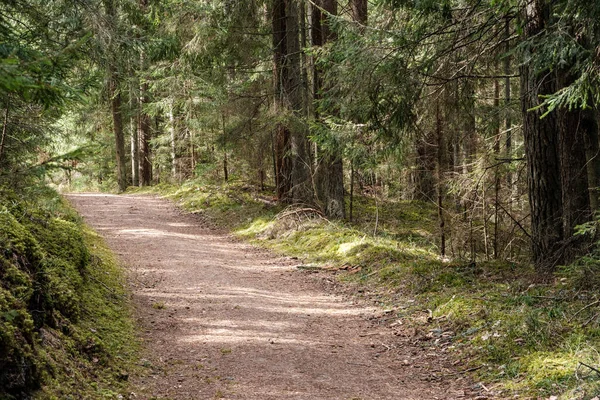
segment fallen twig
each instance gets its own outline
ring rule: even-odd
[[[600,314],[596,313],[596,314],[586,321],[582,326],[583,327],[585,327],[590,324],[593,320],[597,319]]]
[[[585,306],[575,313],[573,314],[569,320],[570,321],[572,321],[575,317],[576,316],[585,310],[595,305],[600,303],[600,300],[597,300]]]
[[[553,300],[558,301],[562,301],[566,300],[565,298],[549,296],[533,295],[532,295],[528,297],[543,299]]]
[[[595,372],[599,375],[600,375],[600,370],[594,367],[580,361],[579,364],[588,368]]]

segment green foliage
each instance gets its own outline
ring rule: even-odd
[[[37,0],[3,2],[0,7],[0,111],[2,116],[0,122],[0,184],[8,184],[13,187],[24,187],[31,183],[32,177],[42,177],[55,160],[42,150],[50,141],[55,132],[51,126],[60,116],[64,108],[80,97],[81,89],[87,79],[87,73],[81,80],[76,68],[88,38],[81,24],[81,5],[63,1],[56,1],[51,4]]]

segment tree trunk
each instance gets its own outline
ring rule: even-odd
[[[600,155],[598,117],[598,113],[596,109],[585,112],[593,114],[584,119],[590,126],[584,129],[586,133],[585,138],[587,166],[589,193],[590,197],[590,204],[591,212],[594,213],[598,211],[600,206]]]
[[[8,102],[5,107],[4,118],[2,130],[2,134],[0,138],[0,163],[2,160],[5,144],[5,140],[7,135],[7,131],[9,112],[9,107]]]
[[[565,239],[569,239],[573,234],[576,226],[589,221],[591,216],[590,201],[588,189],[588,182],[585,137],[591,135],[585,130],[590,129],[597,129],[592,110],[566,109],[560,109],[558,113],[559,143],[559,153],[560,159],[563,214],[563,230]],[[563,71],[559,71],[557,81],[560,87],[565,87],[573,81],[565,75]],[[567,262],[572,254],[567,254]]]
[[[287,77],[283,82],[284,103],[297,119],[302,119],[305,114],[305,107],[303,100],[301,73],[301,63],[300,32],[298,0],[285,0],[286,48],[286,55],[284,65]],[[312,181],[310,152],[306,129],[300,122],[290,132],[291,182],[291,202],[296,203],[312,204],[314,200],[314,194]]]
[[[190,154],[191,160],[191,176],[193,177],[195,176],[196,160],[195,138],[194,129],[190,129],[188,125],[189,139]]]
[[[115,140],[115,149],[117,173],[117,180],[119,191],[122,192],[126,190],[127,186],[127,171],[125,155],[125,149],[121,105],[122,107],[121,95],[118,88],[118,81],[115,73],[112,70],[108,73],[111,75],[109,85],[109,94],[111,98],[111,108],[113,124],[113,129]]]
[[[228,165],[227,146],[227,139],[225,115],[223,112],[222,117],[222,122],[223,144],[223,163],[224,181],[228,183],[229,175]]]
[[[177,180],[177,171],[176,136],[176,125],[174,111],[174,106],[172,98],[169,102],[169,108],[168,112],[169,126],[170,144],[171,168],[171,176],[173,180]]]
[[[351,5],[352,19],[362,25],[366,26],[368,21],[368,17],[367,0],[351,0]]]
[[[137,85],[133,84],[130,96],[131,111],[130,123],[130,137],[131,143],[130,147],[131,153],[131,182],[133,186],[139,186],[139,143],[137,122],[139,114],[139,109],[136,91],[137,91]]]
[[[122,100],[120,90],[120,81],[117,66],[117,55],[111,36],[108,40],[107,46],[105,50],[107,54],[108,80],[108,92],[110,100],[112,118],[113,122],[113,130],[115,141],[116,173],[119,192],[125,191],[127,187],[127,174],[125,152],[125,146],[122,115]],[[107,23],[111,25],[107,26],[109,36],[117,35],[116,26],[112,25],[117,21],[117,12],[113,0],[104,0]]]
[[[139,101],[139,108],[140,110],[138,122],[138,136],[140,143],[139,147],[140,151],[140,182],[141,186],[147,186],[151,185],[152,179],[152,166],[150,150],[151,128],[151,120],[149,115],[144,110],[144,105],[149,102],[149,86],[147,82],[142,82],[140,86]],[[146,71],[147,65],[144,51],[140,51],[140,68],[142,72]],[[148,0],[139,0],[139,5],[142,12],[146,11],[148,4]]]
[[[273,105],[275,114],[279,114],[285,111],[284,96],[284,81],[287,81],[287,70],[284,65],[287,52],[286,31],[286,0],[274,0],[271,12],[273,36],[273,80],[274,98]],[[291,164],[289,159],[290,145],[290,132],[282,123],[278,123],[275,128],[273,148],[274,152],[274,167],[277,198],[280,201],[287,201],[291,187]]]
[[[435,128],[436,146],[437,150],[435,167],[436,165],[437,185],[437,197],[438,219],[440,231],[440,255],[445,258],[446,252],[446,240],[444,204],[444,197],[445,191],[443,178],[446,166],[446,145],[443,132],[442,123],[442,118],[440,109],[439,98],[436,101],[436,124]]]
[[[355,175],[354,162],[351,158],[350,163],[350,169],[351,167],[350,176],[350,194],[349,215],[349,221],[353,223],[353,215],[354,193],[354,189]]]
[[[474,169],[474,163],[476,158],[477,146],[476,124],[475,111],[475,88],[473,83],[469,80],[465,80],[462,96],[464,100],[463,107],[463,114],[461,118],[463,122],[463,163],[463,173],[471,173]]]
[[[496,260],[499,256],[499,234],[500,216],[499,209],[500,203],[501,177],[499,166],[494,169],[494,226],[493,255]],[[495,113],[493,121],[494,125],[494,155],[497,160],[500,156],[501,128],[500,119],[500,83],[498,79],[494,79],[494,107]],[[487,219],[484,218],[484,224],[487,224]],[[496,66],[495,70],[497,70],[498,63],[496,61]]]
[[[322,152],[317,166],[316,175],[317,197],[322,203],[323,210],[328,217],[336,219],[345,219],[344,181],[343,164],[341,146],[333,143],[328,150]],[[319,0],[313,8],[312,17],[312,44],[316,47],[321,46],[332,40],[335,40],[335,34],[331,29],[330,15],[337,15],[337,0]],[[314,98],[316,102],[322,99],[322,93],[327,84],[323,81],[323,71],[315,64],[313,70]],[[319,119],[319,113],[316,109],[314,118]],[[331,110],[332,113],[337,114],[337,110]]]
[[[505,76],[504,85],[504,95],[505,117],[505,125],[506,135],[505,144],[506,158],[510,159],[512,156],[512,120],[510,111],[511,93],[511,80],[510,76],[511,72],[511,58],[508,54],[510,50],[510,43],[509,39],[510,35],[510,20],[507,18],[505,22],[505,35],[504,40],[506,41],[504,51],[505,51],[504,62],[504,72]],[[506,184],[512,193],[513,179],[512,174],[510,171],[506,176]],[[512,195],[509,195],[509,202]]]
[[[540,280],[549,280],[557,264],[561,262],[560,245],[563,238],[562,209],[562,198],[558,144],[559,138],[556,120],[556,113],[552,113],[542,118],[543,110],[534,108],[539,106],[543,100],[539,96],[550,95],[556,91],[556,83],[553,75],[547,71],[535,71],[525,64],[521,67],[521,100],[525,148],[528,176],[528,189],[531,217],[532,256]],[[531,38],[541,33],[545,28],[550,16],[550,6],[543,0],[534,0],[525,6],[526,25],[525,30],[525,38]],[[525,53],[525,60],[530,58]]]
[[[140,143],[139,150],[140,148],[140,182],[141,186],[147,186],[151,185],[152,177],[152,167],[150,150],[151,128],[151,123],[150,116],[143,111],[143,105],[148,102],[147,96],[148,96],[148,83],[143,83],[140,87],[140,98],[139,102],[140,106],[140,112],[138,120],[138,136]]]
[[[416,145],[415,176],[415,191],[414,198],[421,201],[428,202],[433,202],[436,196],[435,176],[436,155],[438,153],[434,144],[437,140],[432,134],[428,134],[426,137],[417,139]]]

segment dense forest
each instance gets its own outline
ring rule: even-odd
[[[523,257],[524,248],[535,264],[541,280],[548,279],[557,266],[569,261],[588,248],[584,236],[576,235],[576,227],[591,221],[597,207],[598,165],[597,86],[597,5],[587,2],[509,2],[367,1],[274,2],[110,1],[44,4],[33,1],[10,1],[2,7],[3,124],[1,149],[3,180],[10,182],[34,169],[63,168],[66,174],[55,178],[72,184],[73,174],[85,177],[85,184],[124,191],[128,186],[181,181],[208,172],[226,181],[233,178],[272,188],[279,202],[312,206],[332,219],[353,218],[352,199],[357,192],[383,197],[420,200],[437,205],[439,217],[439,251],[442,256],[479,259]]]
[[[600,146],[598,106],[600,102],[600,2],[567,0],[212,0],[4,0],[0,6],[0,187],[5,192],[0,210],[11,209],[11,196],[28,196],[32,188],[47,184],[66,191],[84,190],[125,191],[131,186],[182,185],[186,182],[228,183],[234,198],[252,189],[262,203],[352,226],[368,219],[370,234],[376,235],[385,223],[405,207],[431,211],[432,236],[427,239],[441,263],[475,269],[479,263],[501,263],[527,272],[531,285],[552,285],[567,269],[587,291],[600,281],[596,248],[596,214],[600,206]],[[596,298],[589,296],[575,310],[587,315]],[[597,313],[579,324],[600,331]],[[1,267],[1,282],[9,281],[6,268]]]

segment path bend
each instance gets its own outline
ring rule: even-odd
[[[382,310],[362,305],[328,292],[316,281],[297,271],[292,260],[275,256],[204,226],[195,216],[181,212],[170,202],[150,196],[95,194],[72,194],[67,196],[89,225],[102,235],[127,269],[144,349],[143,372],[132,377],[133,397],[137,399],[304,399],[342,399],[346,400],[403,399],[463,399],[469,397],[461,388],[462,382],[430,379],[446,372],[436,360],[436,354],[429,354],[378,322],[373,316]]]

